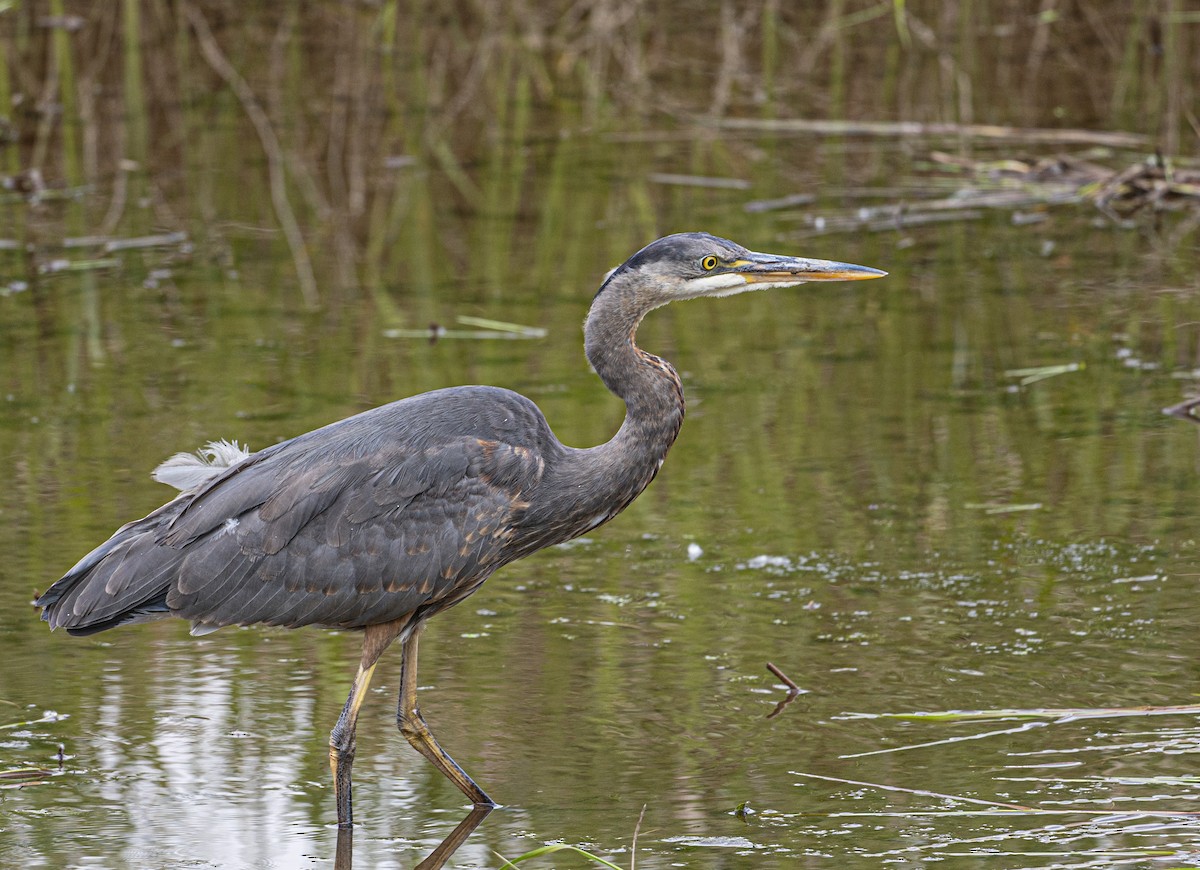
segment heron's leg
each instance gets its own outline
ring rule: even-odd
[[[496,804],[437,743],[420,713],[417,702],[417,655],[419,627],[402,643],[402,664],[397,721],[399,729],[408,742],[464,793],[476,807],[495,808]]]
[[[351,774],[356,748],[356,722],[378,659],[403,628],[407,621],[400,621],[367,627],[364,633],[364,643],[359,668],[352,683],[348,699],[336,724],[331,733],[329,757],[334,783],[339,827],[350,827],[352,823]]]
[[[374,665],[365,668],[360,665],[351,687],[350,695],[330,736],[329,760],[334,782],[339,827],[350,827],[352,823],[351,796],[351,772],[356,749],[356,720],[374,669]]]

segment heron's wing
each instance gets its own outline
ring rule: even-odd
[[[390,620],[421,609],[439,608],[465,595],[503,562],[504,547],[514,516],[525,508],[521,492],[540,478],[541,461],[527,448],[474,438],[461,438],[420,450],[394,448],[383,462],[377,451],[370,457],[315,455],[293,459],[286,475],[272,462],[259,463],[221,481],[175,518],[161,542],[184,553],[167,603],[172,612],[203,625],[261,622],[289,626],[312,624],[355,626]]]
[[[461,599],[514,554],[507,536],[543,475],[543,451],[559,448],[540,413],[530,400],[496,388],[465,387],[425,394],[360,414],[265,449],[212,476],[147,517],[127,525],[81,561],[38,600],[45,620],[79,634],[169,614],[190,618],[201,628],[237,623],[361,625],[393,619],[415,611],[427,613]]]

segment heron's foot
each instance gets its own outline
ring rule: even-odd
[[[462,768],[440,746],[434,738],[418,708],[414,705],[410,706],[403,706],[399,709],[397,722],[400,732],[410,744],[425,757],[465,795],[479,809],[494,809],[499,805],[486,794]]]

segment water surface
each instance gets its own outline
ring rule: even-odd
[[[545,97],[540,78],[551,73],[518,65],[513,86],[484,87],[486,123],[472,134],[400,88],[352,121],[326,116],[302,100],[304,62],[327,59],[338,40],[372,39],[366,20],[352,16],[334,41],[263,34],[266,60],[252,54],[253,21],[215,31],[280,122],[285,172],[313,265],[315,308],[272,210],[265,164],[241,105],[157,18],[142,63],[182,65],[186,100],[172,104],[166,72],[138,99],[100,103],[100,157],[113,128],[134,148],[142,122],[146,155],[113,176],[59,158],[44,175],[68,200],[9,202],[4,235],[34,243],[33,254],[5,250],[0,300],[0,864],[25,866],[329,867],[336,850],[326,742],[359,656],[353,633],[229,628],[198,640],[168,621],[79,639],[49,633],[27,602],[127,519],[143,515],[170,495],[148,473],[162,458],[220,436],[257,448],[403,395],[460,383],[502,384],[535,398],[561,439],[574,446],[610,438],[623,416],[617,400],[588,371],[579,325],[603,273],[658,234],[704,228],[757,249],[858,262],[888,270],[887,280],[672,305],[650,317],[638,337],[683,374],[689,413],[680,438],[655,484],[622,517],[588,537],[525,560],[431,623],[422,643],[421,707],[445,747],[503,805],[475,833],[448,866],[488,869],[544,843],[565,841],[626,864],[636,828],[639,867],[1190,866],[1200,848],[1191,756],[1200,749],[1197,713],[987,719],[882,718],[879,714],[950,710],[1087,710],[1193,704],[1197,619],[1195,521],[1200,514],[1197,428],[1160,414],[1193,384],[1200,307],[1193,235],[1146,215],[1122,227],[1084,203],[1046,209],[1032,225],[999,210],[975,220],[870,233],[814,234],[812,219],[945,182],[924,156],[946,143],[726,134],[672,120],[610,114],[572,93],[561,104]],[[356,866],[411,867],[465,814],[462,796],[417,756],[394,729],[397,654],[384,657],[359,724],[354,840]],[[127,201],[111,237],[140,238],[160,230],[185,240],[87,256],[118,261],[107,267],[30,280],[39,263],[85,257],[60,243],[101,231],[121,184]],[[385,330],[452,326],[460,314],[509,321],[546,330],[534,341],[389,338]],[[746,211],[745,203],[790,194],[812,194],[814,202],[791,210]],[[765,668],[771,661],[805,691],[771,717],[787,688]],[[332,98],[343,91],[322,77],[315,99],[323,112],[349,110]],[[1074,370],[1025,385],[1013,370],[1054,365]],[[36,151],[33,128],[8,151],[19,167]],[[736,184],[655,180],[656,172],[734,179]],[[525,866],[589,866],[560,853]],[[972,152],[981,158],[1008,156],[1000,145]]]

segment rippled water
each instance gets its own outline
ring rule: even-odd
[[[579,325],[604,272],[662,232],[705,228],[759,249],[857,262],[889,270],[887,280],[676,305],[650,316],[638,340],[678,366],[689,401],[687,422],[658,480],[623,516],[593,534],[503,569],[469,600],[432,621],[422,640],[421,706],[440,742],[503,807],[485,819],[447,866],[490,869],[546,843],[570,843],[629,867],[635,834],[638,867],[1174,867],[1200,865],[1193,755],[1200,750],[1196,694],[1198,429],[1159,412],[1192,389],[1200,339],[1194,235],[1178,215],[1114,223],[1085,202],[919,227],[823,234],[820,220],[948,183],[926,160],[946,142],[772,137],[609,116],[600,127],[573,102],[549,105],[536,67],[440,126],[394,93],[360,113],[362,136],[390,130],[378,152],[325,130],[328,81],[307,101],[303,44],[267,31],[259,70],[252,27],[215,32],[274,112],[304,123],[280,125],[285,169],[321,305],[306,307],[294,254],[282,240],[254,130],[207,65],[179,103],[162,94],[197,57],[171,47],[178,35],[146,22],[165,42],[147,45],[149,150],[144,162],[84,179],[66,199],[7,200],[0,306],[0,866],[308,868],[333,864],[338,842],[326,744],[357,662],[359,638],[349,633],[229,628],[199,639],[171,621],[74,639],[47,631],[28,602],[121,523],[150,511],[170,495],[147,476],[162,458],[222,436],[260,447],[401,396],[461,382],[502,384],[535,398],[564,442],[584,446],[610,437],[623,413],[584,362]],[[394,727],[398,650],[383,657],[359,723],[353,861],[362,868],[413,867],[467,814],[460,794],[411,750]],[[412,337],[465,314],[546,330],[528,341]],[[103,100],[80,122],[105,160],[115,130],[133,141],[136,117]],[[109,232],[128,240],[171,229],[183,236],[128,250],[63,246],[106,227],[119,191],[127,203]],[[745,204],[793,194],[814,196],[798,209],[748,211]],[[15,148],[22,161],[36,152],[36,130],[23,119]],[[597,866],[561,851],[521,866]],[[492,126],[436,137],[480,112]],[[77,73],[116,76],[101,58]],[[981,159],[1013,156],[996,145],[974,151]],[[66,163],[49,187],[69,189]],[[330,64],[367,62],[343,51]]]

